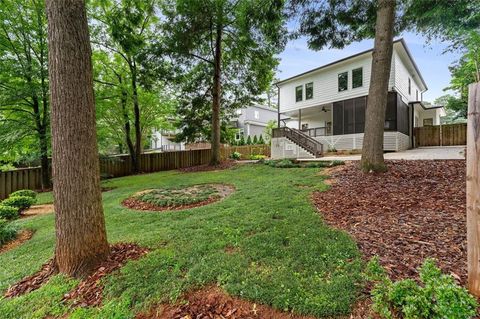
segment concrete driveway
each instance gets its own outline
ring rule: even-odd
[[[386,160],[450,160],[465,159],[464,152],[465,154],[465,146],[446,146],[444,147],[422,147],[414,149],[398,152],[393,152],[385,153],[384,156]],[[360,160],[361,155],[343,155],[341,156],[327,156],[315,159],[299,159],[299,161],[313,161],[318,160],[322,161],[331,160]]]

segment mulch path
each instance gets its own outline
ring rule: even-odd
[[[207,184],[215,187],[219,192],[219,197],[210,198],[207,200],[190,204],[185,205],[171,206],[161,206],[146,202],[140,200],[135,198],[135,196],[148,192],[148,190],[139,192],[133,196],[122,201],[122,205],[134,210],[151,211],[171,211],[184,210],[202,206],[210,204],[221,200],[234,192],[235,188],[231,185],[223,184]]]
[[[229,169],[237,165],[236,161],[230,160],[226,160],[217,165],[212,165],[212,166],[207,164],[178,169],[181,172],[187,173],[196,172],[202,172],[213,171]]]
[[[327,192],[315,192],[312,197],[315,205],[322,214],[327,223],[350,233],[367,259],[375,255],[379,256],[381,264],[386,268],[392,279],[418,278],[417,269],[427,257],[435,258],[439,267],[445,272],[452,274],[460,284],[465,285],[467,279],[466,256],[466,164],[464,160],[416,161],[388,161],[388,172],[381,174],[363,174],[354,163],[346,164],[342,169],[330,173],[335,182]]]
[[[33,237],[34,231],[26,229],[17,234],[16,238],[1,246],[0,247],[0,254],[4,253],[19,246]]]
[[[128,243],[119,243],[111,246],[111,252],[107,260],[101,263],[91,275],[81,281],[76,288],[64,296],[63,301],[72,302],[72,307],[83,306],[81,307],[92,306],[97,306],[101,304],[102,298],[103,286],[101,282],[102,278],[120,268],[129,260],[137,260],[148,252],[148,249],[141,247],[136,244]],[[4,297],[9,298],[19,296],[37,289],[47,282],[56,272],[52,259],[42,266],[40,271],[33,275],[27,277],[10,287],[4,295]]]
[[[172,305],[168,304],[160,305],[151,309],[148,313],[137,314],[136,319],[211,319],[274,319],[314,319],[314,317],[293,315],[294,314],[279,311],[267,306],[258,304],[230,296],[225,293],[218,287],[213,286],[189,293],[185,297],[186,302],[179,304]]]

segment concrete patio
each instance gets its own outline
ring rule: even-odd
[[[446,146],[442,147],[422,147],[404,151],[396,152],[389,152],[384,154],[385,160],[460,160],[465,159],[465,146]],[[313,159],[299,159],[299,161],[319,161],[336,160],[353,161],[361,159],[361,155],[357,154],[358,155],[349,155],[329,156]]]

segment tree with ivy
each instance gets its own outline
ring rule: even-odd
[[[25,156],[30,156],[30,160],[40,159],[42,187],[50,186],[50,173],[48,156],[50,151],[50,111],[48,69],[47,25],[44,2],[40,0],[0,0],[0,138],[1,158],[8,161],[15,162]],[[8,149],[8,153],[3,151]]]
[[[162,8],[162,13],[166,18],[164,29],[166,41],[165,45],[185,68],[186,76],[197,79],[196,88],[188,90],[190,101],[185,101],[183,118],[199,112],[203,117],[195,116],[195,120],[187,120],[183,129],[195,132],[195,127],[200,128],[208,118],[210,122],[210,140],[213,152],[210,163],[214,165],[220,163],[220,152],[222,117],[222,112],[234,104],[248,104],[253,97],[259,95],[266,90],[274,75],[274,70],[278,63],[275,53],[280,53],[285,43],[283,0],[267,0],[263,1],[249,0],[166,0]],[[209,112],[205,111],[206,105],[212,105]]]

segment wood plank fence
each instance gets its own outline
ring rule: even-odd
[[[467,123],[460,123],[458,124],[450,124],[434,126],[429,126],[419,127],[414,129],[415,141],[417,147],[426,146],[443,146],[466,145]]]
[[[141,155],[140,167],[142,172],[147,173],[177,169],[206,164],[208,164],[212,153],[211,149],[181,151],[158,153],[147,153]],[[0,199],[3,199],[16,190],[25,189],[37,190],[41,188],[41,170],[39,166],[32,168],[26,168],[0,172]],[[120,156],[102,157],[100,160],[100,170],[102,178],[110,178],[131,175],[132,165],[129,155],[118,155]],[[221,152],[222,159],[226,159],[235,151],[242,154],[242,159],[248,159],[250,155],[261,155],[270,156],[270,145],[249,145],[246,146],[222,147]]]

